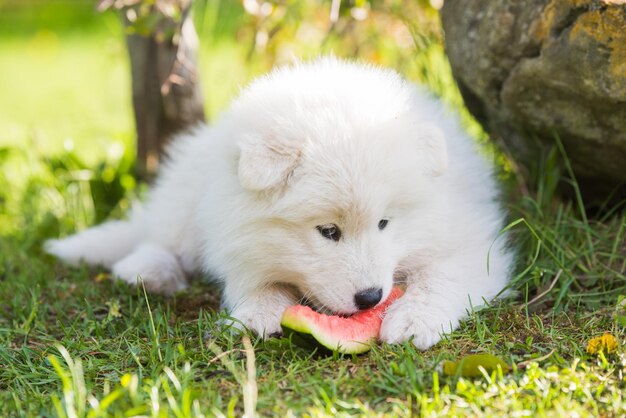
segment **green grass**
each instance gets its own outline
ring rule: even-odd
[[[0,12],[0,268],[0,416],[239,416],[254,409],[263,416],[443,416],[623,416],[626,412],[625,386],[626,356],[621,345],[616,353],[598,356],[585,353],[588,340],[609,331],[622,343],[626,334],[626,306],[619,296],[626,295],[626,218],[621,208],[590,220],[582,214],[580,203],[563,202],[554,194],[558,178],[571,176],[558,164],[559,148],[547,156],[533,183],[523,187],[504,165],[502,169],[514,241],[520,252],[512,297],[470,314],[461,327],[427,352],[418,352],[409,344],[396,346],[380,345],[364,356],[323,356],[292,345],[287,339],[253,340],[247,349],[242,338],[219,328],[218,291],[209,284],[199,281],[170,300],[112,281],[101,268],[68,268],[42,253],[41,244],[45,238],[71,233],[108,217],[122,217],[130,202],[145,190],[130,175],[133,161],[128,65],[120,30],[114,18],[86,18],[84,25],[66,27],[92,11],[62,12],[60,22],[43,13],[16,8],[10,28]],[[345,41],[329,39],[327,46],[303,45],[285,38],[246,59],[250,46],[230,32],[242,15],[231,12],[225,21],[206,15],[204,31],[223,33],[206,42],[202,51],[202,79],[209,113],[213,119],[247,79],[268,67],[285,45],[308,56],[329,48],[350,55],[351,35],[359,39],[359,57],[391,65],[426,85],[457,107],[461,104],[439,44],[426,42],[418,52],[400,48],[368,26],[367,36],[348,34]],[[441,361],[481,352],[493,353],[514,367],[510,373],[471,378],[441,375],[438,370]],[[482,142],[487,139],[466,115],[469,130]],[[250,23],[242,22],[241,32],[250,31]]]

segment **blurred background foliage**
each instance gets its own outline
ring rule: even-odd
[[[142,192],[131,174],[135,153],[129,66],[124,37],[127,32],[149,31],[155,24],[152,16],[133,15],[134,25],[124,28],[115,6],[133,5],[136,0],[116,0],[100,5],[104,12],[98,12],[96,0],[0,0],[0,235],[18,234],[35,243],[48,236],[67,233],[113,216],[118,218]],[[242,0],[194,0],[193,13],[200,40],[200,77],[209,121],[214,120],[228,103],[251,78],[276,66],[329,53],[394,68],[443,98],[459,110],[463,109],[445,57],[437,11],[438,1],[366,0],[339,1],[317,0]],[[484,139],[479,127],[465,114],[469,129],[475,137]]]

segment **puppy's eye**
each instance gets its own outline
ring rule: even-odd
[[[389,220],[387,219],[381,219],[378,224],[378,226],[379,230],[383,230],[388,224]]]
[[[321,225],[316,227],[316,228],[323,237],[334,241],[338,241],[341,237],[341,232],[337,225],[333,224],[329,224],[325,225]]]

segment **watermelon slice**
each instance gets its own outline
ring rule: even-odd
[[[359,312],[349,317],[321,314],[307,306],[299,305],[292,306],[286,309],[283,315],[281,324],[286,336],[291,336],[293,343],[309,347],[320,346],[330,350],[348,354],[357,354],[367,352],[377,340],[384,315],[387,308],[404,293],[400,288],[393,288],[386,301],[373,308]]]

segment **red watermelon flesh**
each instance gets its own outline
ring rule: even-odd
[[[315,311],[308,306],[300,305],[291,306],[285,310],[281,322],[284,332],[288,335],[293,334],[300,337],[311,337],[320,345],[330,350],[348,354],[356,354],[368,351],[377,340],[384,315],[387,308],[404,293],[400,288],[393,288],[387,300],[373,308],[359,312],[349,317],[322,314]],[[309,339],[304,338],[304,342]]]

